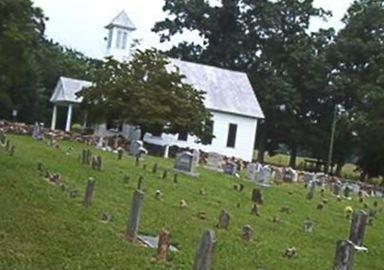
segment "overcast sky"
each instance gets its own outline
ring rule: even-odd
[[[36,6],[41,7],[49,20],[46,24],[47,28],[46,33],[47,37],[64,45],[82,52],[91,57],[103,58],[106,46],[106,42],[103,38],[108,34],[104,28],[121,10],[125,10],[137,28],[134,34],[134,38],[139,39],[143,48],[154,47],[161,49],[169,48],[171,44],[160,44],[158,35],[150,31],[155,22],[162,20],[166,15],[162,10],[164,0],[33,0]],[[327,22],[314,21],[311,28],[315,29],[321,27],[334,27],[336,30],[342,27],[340,20],[353,0],[314,0],[316,6],[332,11],[334,17]],[[197,33],[192,33],[183,36],[177,37],[177,40],[198,40]]]

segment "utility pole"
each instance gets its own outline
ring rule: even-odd
[[[338,108],[337,104],[335,104],[334,109],[332,125],[331,131],[331,135],[329,148],[328,157],[327,166],[326,170],[329,174],[332,170],[331,166],[332,162],[333,153],[334,143],[335,132],[336,128],[337,116]]]

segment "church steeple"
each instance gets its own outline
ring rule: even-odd
[[[121,61],[125,61],[129,59],[131,54],[131,47],[133,39],[132,35],[136,28],[128,16],[125,11],[121,11],[105,28],[109,30],[107,41],[107,45],[106,56],[113,56],[117,60]]]

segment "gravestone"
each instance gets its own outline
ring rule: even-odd
[[[365,211],[361,210],[359,211],[354,213],[353,216],[350,231],[349,240],[354,244],[357,246],[362,246],[364,238],[368,215]]]
[[[44,138],[43,128],[42,125],[36,122],[35,123],[33,127],[32,133],[32,137],[36,140],[43,140]]]
[[[178,154],[177,153],[175,166],[174,170],[176,171],[190,176],[197,177],[198,175],[196,172],[197,163],[196,162],[196,158],[194,154],[190,152],[186,151],[183,152]]]
[[[204,233],[201,239],[196,253],[194,262],[192,270],[210,270],[212,266],[213,257],[213,253],[215,242],[215,235],[214,231],[210,230],[209,230],[205,232]]]
[[[213,170],[219,172],[223,172],[223,157],[219,154],[215,152],[211,152],[209,153],[208,154],[207,163],[205,167],[208,169]]]
[[[284,171],[284,175],[283,180],[286,182],[297,182],[298,180],[298,173],[293,169],[289,167],[290,168],[285,168]]]
[[[131,155],[136,157],[140,157],[144,154],[147,154],[148,152],[143,146],[143,141],[137,140],[133,141],[132,141],[130,145],[130,153]]]
[[[353,268],[354,257],[355,251],[354,244],[351,242],[347,240],[341,240],[337,242],[336,252],[334,262],[333,270],[352,270]]]
[[[243,240],[247,241],[247,242],[252,240],[253,234],[253,230],[251,226],[249,225],[245,225],[242,229],[241,236]]]
[[[260,189],[254,189],[253,188],[252,195],[251,199],[253,203],[259,204],[263,204],[264,200],[263,201],[263,196]]]
[[[237,164],[231,161],[227,162],[226,162],[223,168],[223,172],[226,174],[233,176],[236,175],[237,171]]]
[[[140,190],[136,190],[134,193],[131,209],[130,215],[128,221],[126,229],[125,238],[125,239],[129,241],[134,242],[136,241],[139,228],[139,224],[141,211],[141,205],[144,197],[144,193]]]
[[[257,182],[257,186],[258,185],[266,187],[269,187],[270,185],[270,181],[272,177],[272,170],[269,165],[264,165],[266,166],[261,167],[259,174],[259,178]]]
[[[247,177],[249,180],[256,181],[258,178],[261,167],[261,164],[259,163],[249,163],[247,167]]]
[[[224,210],[222,210],[219,217],[219,221],[217,226],[219,229],[223,229],[228,230],[229,225],[230,221],[230,217],[229,213]]]
[[[88,180],[85,194],[84,199],[84,205],[85,207],[89,207],[91,204],[93,200],[94,193],[95,181],[91,176]]]
[[[308,192],[306,197],[308,200],[312,200],[314,196],[316,187],[316,183],[314,181],[310,183],[310,187],[309,192]]]
[[[170,245],[170,232],[167,230],[162,230],[159,235],[158,238],[157,254],[156,259],[159,261],[163,262],[167,261],[168,254]]]

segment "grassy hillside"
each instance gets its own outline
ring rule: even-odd
[[[214,269],[264,269],[273,270],[304,269],[331,269],[336,240],[347,238],[349,231],[350,221],[345,218],[344,209],[348,204],[358,209],[364,206],[356,200],[339,202],[327,191],[326,196],[329,202],[322,211],[315,208],[321,199],[318,193],[312,201],[305,200],[306,190],[300,185],[283,185],[264,190],[265,203],[261,209],[261,217],[250,215],[251,204],[250,193],[255,184],[200,169],[200,178],[196,180],[188,177],[179,176],[178,184],[173,183],[171,173],[166,181],[161,179],[162,168],[172,169],[173,161],[149,157],[146,161],[147,171],[135,166],[132,158],[126,157],[120,162],[114,154],[102,152],[104,165],[101,173],[79,163],[78,157],[84,145],[66,142],[61,144],[61,149],[53,149],[42,142],[36,142],[27,137],[10,136],[12,142],[17,146],[15,156],[11,158],[0,146],[0,269],[177,269],[191,269],[197,245],[203,231],[210,228],[216,231],[217,241],[214,257]],[[171,253],[169,263],[160,264],[153,261],[155,250],[133,245],[122,240],[133,193],[140,175],[145,177],[146,190],[139,233],[155,235],[163,228],[169,228],[172,235],[172,243],[180,249],[178,253]],[[369,253],[356,255],[355,268],[367,270],[383,269],[384,239],[384,218],[381,212],[373,226],[368,227],[365,244],[369,249]],[[60,173],[70,189],[79,191],[79,197],[72,198],[58,187],[45,181],[37,169],[37,162],[42,162],[50,171]],[[91,176],[97,180],[95,198],[92,208],[84,209],[82,202],[86,181]],[[221,209],[226,209],[232,215],[229,231],[215,229]],[[254,229],[254,240],[246,244],[240,238],[241,228],[249,223]],[[302,230],[302,225],[307,216],[314,220],[315,228],[313,234],[305,234]],[[285,259],[281,253],[291,245],[297,248],[298,256],[293,259]],[[112,221],[106,224],[100,222],[100,216],[105,212],[112,214]],[[240,181],[246,185],[243,192],[234,191],[233,184]],[[156,177],[149,171],[154,163],[158,162],[160,167]],[[289,206],[293,214],[283,214],[278,211],[283,206]],[[158,188],[164,194],[161,202],[155,198],[155,192]],[[199,211],[207,212],[207,220],[196,218]],[[178,205],[183,198],[189,207],[183,210]],[[271,221],[273,216],[281,217],[281,224],[276,224]],[[202,187],[208,192],[206,196],[198,194]],[[130,183],[124,183],[124,175],[130,175]],[[380,199],[379,208],[383,207],[384,203]]]

